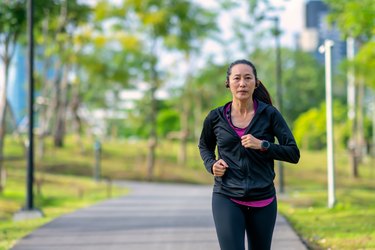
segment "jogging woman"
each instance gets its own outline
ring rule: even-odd
[[[227,70],[226,87],[230,89],[232,96],[232,100],[223,106],[214,109],[207,116],[204,122],[199,144],[200,153],[207,171],[213,175],[215,180],[212,198],[212,211],[219,243],[222,250],[240,250],[245,249],[245,231],[247,236],[249,250],[267,250],[271,248],[272,237],[277,213],[277,202],[274,181],[275,176],[274,167],[274,160],[285,161],[292,163],[297,163],[300,157],[300,153],[290,129],[280,113],[273,105],[268,91],[258,78],[255,66],[249,60],[237,60],[231,64]],[[274,143],[276,138],[279,143]],[[218,153],[216,157],[216,147]]]

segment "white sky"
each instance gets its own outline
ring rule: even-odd
[[[281,5],[286,9],[280,13],[280,28],[286,32],[283,35],[281,40],[282,44],[289,46],[294,44],[294,36],[296,32],[301,32],[305,24],[305,17],[304,19],[305,11],[304,7],[305,1],[303,0],[290,0]],[[273,0],[272,2],[278,3],[282,2],[279,0]]]

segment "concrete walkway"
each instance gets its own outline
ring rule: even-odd
[[[12,249],[17,250],[112,250],[177,250],[219,250],[211,212],[211,187],[207,186],[165,184],[130,182],[123,182],[120,184],[130,188],[130,195],[105,201],[93,206],[60,217],[36,230],[18,242]],[[306,248],[283,217],[278,216],[274,236],[272,250],[306,250]]]

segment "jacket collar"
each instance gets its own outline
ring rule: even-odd
[[[258,104],[257,110],[255,115],[259,114],[270,105],[258,100],[256,100]],[[224,118],[225,118],[225,114],[224,113],[225,107],[231,103],[232,102],[227,102],[226,104],[222,106],[217,108],[217,112],[218,111],[220,116]]]
[[[252,120],[247,128],[245,133],[249,133],[248,132],[254,125],[259,118],[261,113],[268,107],[271,105],[265,103],[258,100],[257,99],[258,105],[257,110]],[[225,123],[229,130],[230,131],[234,132],[233,133],[233,135],[237,135],[233,128],[231,127],[227,121],[225,113],[225,108],[232,102],[228,102],[223,106],[217,108],[216,111],[221,120],[225,120],[224,125]]]

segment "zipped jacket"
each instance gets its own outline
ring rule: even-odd
[[[286,122],[278,110],[271,105],[258,101],[258,106],[255,114],[244,134],[251,134],[255,137],[261,140],[266,140],[270,142],[270,147],[265,151],[246,148],[242,146],[241,139],[227,121],[224,111],[227,104],[211,111],[207,116],[204,122],[202,131],[198,146],[200,151],[201,157],[208,172],[212,173],[213,164],[219,159],[223,159],[229,166],[222,177],[215,177],[213,192],[220,193],[236,199],[253,200],[260,200],[269,198],[275,195],[275,189],[273,181],[275,177],[274,166],[274,160],[284,161],[292,163],[298,163],[300,157],[300,153],[294,138]],[[218,159],[216,156],[216,146],[217,147]],[[275,136],[279,142],[275,143]]]

